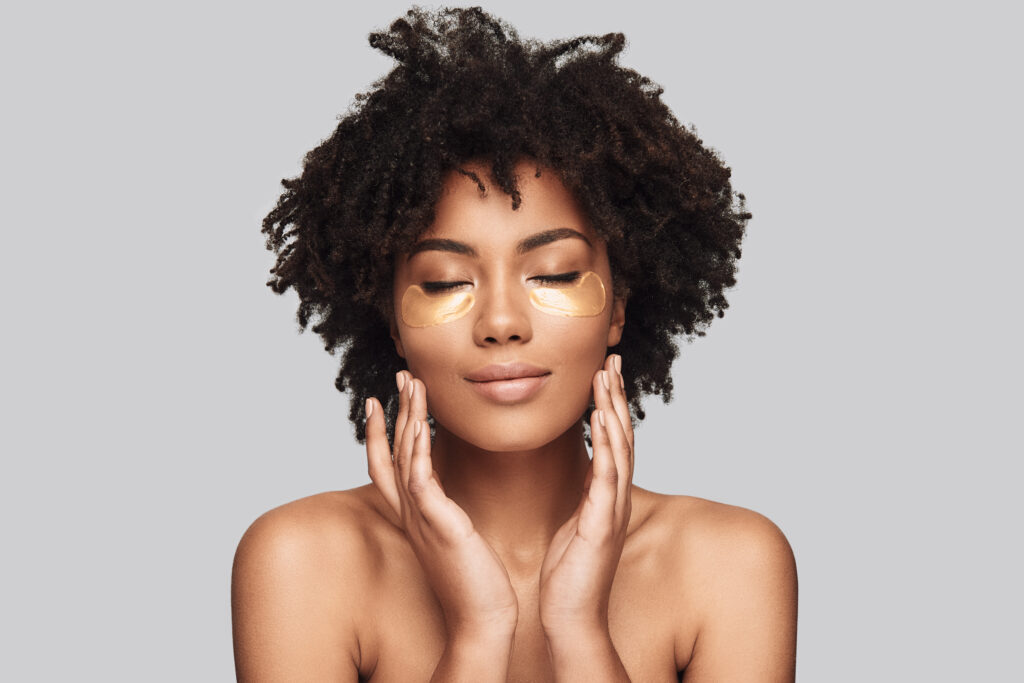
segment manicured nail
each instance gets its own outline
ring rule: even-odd
[[[606,390],[609,390],[610,388],[607,371],[602,370],[601,375],[602,381]]]
[[[605,422],[604,411],[602,410],[598,410],[598,415],[599,421],[602,427],[602,428],[606,427]]]
[[[418,437],[420,433],[421,429],[422,422],[419,420],[417,420],[414,425],[414,437]]]
[[[371,400],[367,399],[365,403],[366,420],[368,421],[373,411],[373,404]]]
[[[413,398],[415,390],[415,382],[411,381],[409,383],[409,389],[408,396],[411,400]]]
[[[405,379],[404,375],[401,371],[396,374],[396,382],[399,393],[403,390],[405,383]]]
[[[616,370],[621,376],[621,367],[622,359],[620,355],[615,355],[613,361]]]

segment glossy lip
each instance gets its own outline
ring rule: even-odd
[[[490,365],[475,371],[464,377],[475,391],[492,400],[501,403],[513,403],[527,400],[540,390],[550,375],[550,371],[525,363],[516,362],[504,365]]]

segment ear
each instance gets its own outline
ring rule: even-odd
[[[618,344],[621,339],[625,321],[625,314],[626,302],[625,298],[619,297],[615,297],[613,303],[611,320],[607,340],[607,346],[612,347]]]
[[[395,345],[396,352],[401,358],[405,359],[404,347],[403,347],[395,318],[393,313],[390,319],[390,335]]]

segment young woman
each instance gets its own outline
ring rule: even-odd
[[[632,485],[634,435],[644,393],[670,398],[674,334],[700,335],[716,313],[722,316],[748,214],[731,191],[728,169],[669,113],[653,83],[616,63],[623,36],[588,37],[548,44],[520,41],[512,28],[476,9],[410,13],[369,41],[400,62],[340,123],[333,136],[307,155],[302,176],[292,180],[263,227],[278,258],[270,285],[279,293],[293,287],[300,297],[299,322],[323,336],[328,350],[345,349],[337,387],[354,395],[350,416],[366,448],[372,485],[304,498],[264,514],[247,530],[236,553],[232,590],[236,667],[241,681],[792,681],[795,669],[797,575],[790,547],[776,525],[752,511],[691,497],[657,494]],[[641,457],[693,457],[681,447],[644,451]]]

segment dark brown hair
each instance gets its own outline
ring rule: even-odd
[[[728,307],[723,291],[735,284],[735,267],[749,214],[730,186],[730,170],[692,131],[682,127],[660,98],[662,88],[616,61],[626,42],[622,33],[546,42],[521,40],[511,26],[477,8],[430,11],[414,8],[384,31],[371,33],[369,43],[399,62],[392,71],[361,95],[330,137],[306,155],[302,175],[282,181],[285,191],[262,223],[268,247],[278,255],[268,285],[278,294],[293,288],[298,293],[300,331],[311,325],[330,353],[344,352],[335,387],[351,393],[350,415],[359,441],[365,441],[364,402],[371,395],[382,400],[390,433],[398,410],[393,375],[406,366],[389,337],[394,259],[431,223],[445,175],[473,159],[487,159],[495,182],[517,209],[520,199],[513,167],[524,157],[553,170],[576,196],[596,231],[607,241],[616,294],[628,296],[625,327],[619,347],[633,419],[643,419],[642,396],[659,393],[667,403],[672,393],[671,364],[678,354],[676,335],[703,336],[708,325]]]

